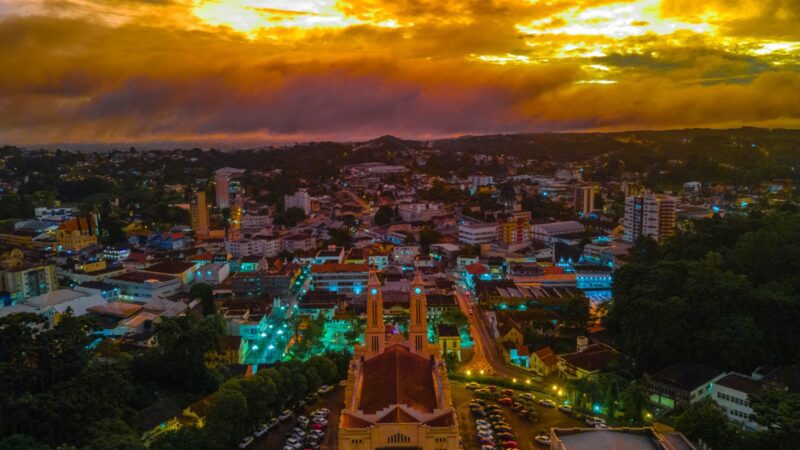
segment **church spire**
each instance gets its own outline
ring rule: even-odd
[[[365,335],[366,355],[368,357],[383,353],[385,345],[385,329],[383,317],[383,306],[381,286],[375,270],[370,270],[369,280],[367,286],[367,323]]]
[[[428,331],[426,313],[427,315],[427,303],[424,282],[418,269],[416,270],[414,279],[411,283],[410,304],[409,310],[410,314],[409,325],[409,337],[410,349],[415,353],[425,356],[427,355],[427,341]]]

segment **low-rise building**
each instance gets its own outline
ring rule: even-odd
[[[442,357],[444,357],[449,354],[454,356],[459,361],[461,361],[461,337],[458,329],[455,325],[447,324],[439,324],[437,327],[437,335]]]
[[[182,284],[180,277],[159,273],[139,271],[135,271],[114,276],[106,279],[106,282],[120,289],[120,298],[123,300],[144,303],[159,296],[165,297],[180,291]]]
[[[466,223],[459,225],[459,242],[470,245],[478,245],[492,242],[497,238],[498,232],[498,226],[494,223]]]
[[[549,346],[545,346],[533,352],[530,358],[530,368],[543,376],[549,375],[558,369],[558,358]]]
[[[369,267],[365,264],[330,264],[320,264],[311,266],[312,290],[318,290],[336,292],[353,295],[359,295],[366,286],[369,278]]]
[[[587,338],[583,337],[578,337],[578,351],[573,353],[558,355],[558,365],[559,375],[563,378],[571,380],[578,379],[592,379],[618,359],[618,352],[610,346],[602,343],[587,345]]]
[[[711,395],[713,384],[725,374],[721,371],[708,365],[689,362],[680,362],[666,368],[654,374],[645,374],[650,395],[650,401],[664,407],[671,408],[684,407]]]

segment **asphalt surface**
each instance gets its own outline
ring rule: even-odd
[[[284,446],[286,435],[296,424],[298,415],[307,415],[318,408],[323,407],[330,409],[330,413],[327,419],[329,423],[325,430],[326,434],[322,444],[321,449],[328,450],[332,450],[337,448],[339,416],[343,407],[344,401],[344,388],[337,385],[334,390],[323,397],[319,398],[316,402],[303,408],[301,412],[296,410],[291,420],[285,422],[281,422],[279,426],[269,432],[261,438],[256,438],[255,442],[247,449],[260,450],[281,450]]]
[[[508,407],[501,406],[502,412],[512,429],[520,449],[525,450],[541,450],[549,447],[538,444],[533,440],[543,430],[548,434],[551,427],[586,427],[578,420],[562,413],[555,408],[546,408],[536,404],[533,407],[539,415],[539,422],[533,422],[521,418]],[[473,392],[465,388],[467,383],[453,380],[451,384],[452,397],[458,416],[460,432],[464,446],[464,450],[481,450],[476,437],[476,419],[470,412],[468,405],[473,397]],[[487,400],[490,405],[494,401]]]

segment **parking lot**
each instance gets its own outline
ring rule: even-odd
[[[585,427],[586,425],[574,418],[562,413],[555,408],[547,408],[536,404],[534,408],[539,417],[539,422],[533,422],[521,418],[508,407],[502,407],[502,412],[512,429],[520,449],[527,450],[539,450],[548,447],[537,444],[534,440],[535,436],[543,430],[549,434],[550,427]],[[473,399],[473,391],[466,389],[466,383],[458,381],[451,381],[451,385],[453,401],[458,413],[460,433],[463,440],[465,450],[481,450],[476,437],[476,422],[468,407],[469,402]],[[491,404],[496,402],[487,401]]]
[[[331,411],[328,417],[329,426],[325,429],[326,434],[322,443],[321,448],[331,450],[337,447],[338,430],[339,416],[343,406],[344,398],[344,388],[336,385],[334,391],[329,393],[312,404],[305,407],[300,411],[296,411],[291,420],[285,422],[281,422],[279,426],[269,432],[264,436],[255,440],[255,442],[247,449],[264,450],[279,450],[283,448],[287,433],[296,425],[298,416],[303,414],[308,415],[315,409],[323,407],[327,408]]]

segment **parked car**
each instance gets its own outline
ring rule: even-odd
[[[531,401],[535,400],[535,396],[533,394],[529,393],[523,393],[519,395],[520,397],[521,398],[525,400]]]
[[[591,417],[587,417],[585,420],[586,425],[595,426],[599,424],[606,424],[605,420],[599,417],[593,416]]]
[[[514,402],[511,406],[511,410],[515,412],[518,411],[523,408],[523,406],[522,404],[518,402]]]
[[[568,405],[562,405],[558,407],[559,411],[566,413],[572,413],[573,411],[572,406]]]
[[[238,444],[238,448],[243,449],[247,448],[249,446],[253,443],[254,439],[252,436],[247,436]]]
[[[498,403],[503,404],[501,405],[509,406],[513,404],[513,400],[511,398],[507,397],[503,397],[503,398],[498,399]]]
[[[466,385],[466,389],[472,390],[476,390],[480,388],[480,384],[479,384],[475,382],[471,382]]]
[[[309,404],[313,402],[317,399],[317,394],[313,392],[312,392],[305,397],[305,401]]]
[[[551,444],[551,440],[549,436],[544,434],[540,434],[535,437],[534,440],[537,443],[544,446],[550,446]]]
[[[552,408],[556,407],[556,404],[551,400],[545,399],[541,399],[543,400],[539,400],[539,404],[542,406],[550,408]]]
[[[322,430],[324,427],[320,424],[313,423],[310,425],[310,429],[313,431],[318,430]]]
[[[281,422],[285,421],[291,418],[293,412],[287,409],[283,411],[282,412],[278,417]]]
[[[328,423],[327,419],[319,417],[313,419],[313,423],[321,425],[324,427],[328,425]]]
[[[278,426],[279,422],[280,422],[278,418],[272,418],[267,424],[267,425],[270,430]]]
[[[317,392],[320,394],[326,394],[332,391],[334,386],[324,385],[320,387]]]
[[[301,426],[306,427],[309,423],[310,422],[309,418],[303,415],[302,415],[298,417],[297,421]]]
[[[325,415],[326,418],[329,415],[330,411],[328,408],[322,407],[315,410],[315,416],[317,412],[318,413],[321,413]]]
[[[269,428],[267,424],[261,424],[255,431],[253,435],[255,437],[261,437],[266,434],[269,430]]]
[[[517,449],[518,447],[517,441],[509,440],[502,443],[504,449],[510,449],[508,448]]]
[[[512,396],[514,393],[515,392],[511,389],[510,389],[506,388],[508,389],[504,389],[500,392],[504,395],[508,396]]]

